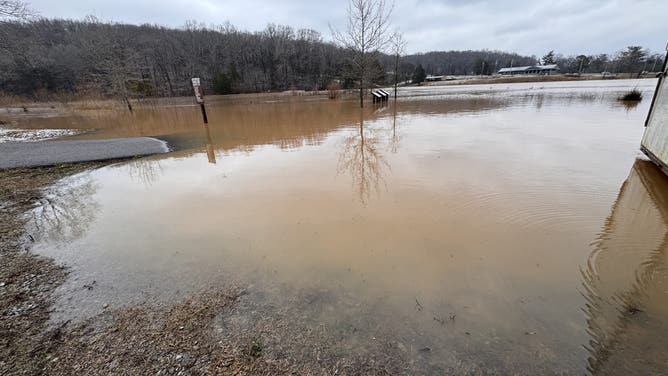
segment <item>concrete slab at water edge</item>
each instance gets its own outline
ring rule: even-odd
[[[135,138],[123,138],[99,140],[71,140],[31,142],[12,142],[0,143],[0,169],[44,166],[67,163],[104,160],[165,153],[169,151],[166,141],[145,137],[137,137]]]

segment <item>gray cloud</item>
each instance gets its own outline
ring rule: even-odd
[[[484,49],[499,49],[531,55],[541,55],[552,49],[562,54],[591,53],[612,53],[628,45],[642,45],[656,52],[663,52],[668,36],[668,24],[663,17],[668,11],[668,0],[536,0],[532,1],[454,0],[396,0],[392,22],[405,33],[410,53],[435,50]],[[310,28],[320,31],[327,40],[330,34],[328,25],[342,26],[345,21],[346,0],[329,2],[298,0],[278,1],[264,0],[53,0],[31,0],[32,7],[46,17],[77,18],[93,15],[105,20],[138,24],[148,23],[179,27],[187,20],[195,20],[208,24],[221,24],[228,21],[241,29],[254,31],[263,29],[267,23],[287,24],[297,28]]]

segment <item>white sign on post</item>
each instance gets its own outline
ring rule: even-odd
[[[200,78],[193,78],[191,79],[196,99],[197,103],[202,104],[204,103],[204,97],[200,82]]]

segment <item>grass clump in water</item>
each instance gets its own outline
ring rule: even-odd
[[[619,100],[626,101],[641,101],[642,99],[642,94],[639,90],[635,89],[629,91],[619,98]]]

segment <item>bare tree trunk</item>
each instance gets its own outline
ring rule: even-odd
[[[399,72],[399,63],[401,55],[405,52],[406,42],[403,38],[403,34],[398,31],[395,31],[390,40],[392,51],[394,55],[395,59],[394,64],[394,98],[396,103],[398,90]]]
[[[399,58],[399,54],[395,55],[395,60],[394,79],[394,95],[395,103],[396,103],[398,87],[398,72]]]
[[[360,80],[360,89],[359,93],[360,99],[360,108],[363,108],[364,106],[364,87],[363,80],[364,79]]]
[[[126,96],[124,96],[124,100],[126,103],[129,111],[132,112],[133,112],[133,109],[128,97]]]

